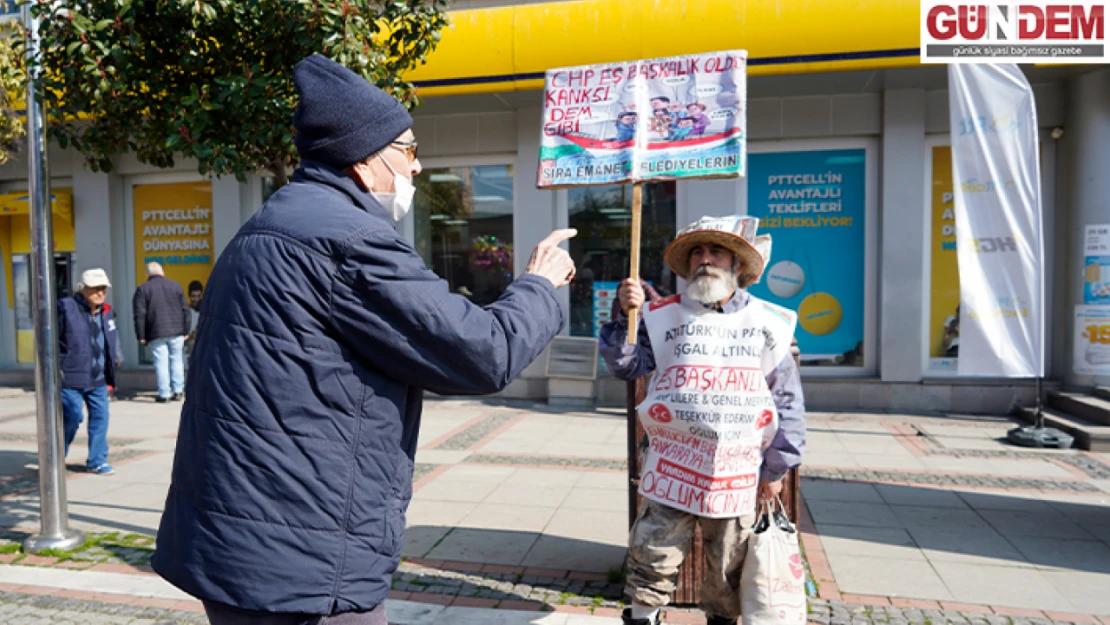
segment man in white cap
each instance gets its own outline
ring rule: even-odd
[[[107,461],[108,451],[107,434],[109,423],[109,405],[108,386],[115,386],[115,373],[120,361],[114,315],[105,301],[110,284],[107,274],[103,269],[90,269],[84,272],[76,293],[58,301],[59,358],[62,380],[61,398],[62,402],[66,454],[75,437],[87,406],[89,451],[86,465],[89,472],[100,475],[110,475],[115,471]]]
[[[696,527],[701,525],[705,562],[700,601],[709,625],[734,625],[741,614],[740,578],[750,533],[756,517],[757,503],[772,501],[780,494],[785,473],[800,463],[806,435],[801,383],[791,347],[797,314],[749,295],[745,289],[760,278],[770,254],[770,236],[755,237],[759,220],[749,217],[704,218],[682,230],[665,251],[666,266],[687,281],[686,293],[647,303],[639,280],[625,280],[618,291],[621,313],[601,331],[601,351],[615,376],[630,381],[654,371],[638,413],[649,440],[641,468],[639,491],[643,499],[630,535],[625,593],[632,603],[622,616],[626,625],[658,625],[660,608],[667,603]],[[627,345],[627,312],[632,308],[643,309],[637,344]]]

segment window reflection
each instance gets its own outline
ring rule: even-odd
[[[414,234],[415,246],[429,268],[448,282],[452,291],[465,296],[478,305],[486,305],[498,299],[513,279],[513,173],[510,165],[482,166],[427,169],[415,178]]]
[[[568,190],[568,225],[578,230],[577,236],[570,241],[570,252],[578,271],[571,288],[571,335],[597,337],[599,328],[610,320],[611,302],[620,281],[628,277],[631,227],[631,185],[572,188]],[[641,231],[641,278],[653,285],[662,297],[674,293],[676,280],[663,261],[664,250],[675,235],[675,182],[662,182],[644,185]]]

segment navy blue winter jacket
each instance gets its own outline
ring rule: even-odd
[[[93,352],[91,311],[84,297],[79,293],[61,298],[57,302],[60,368],[63,388],[84,389],[93,388],[95,382],[92,378]],[[110,306],[105,304],[100,315],[100,326],[105,338],[104,372],[106,384],[115,386],[115,363],[119,361],[118,344],[115,318]]]
[[[162,577],[194,596],[247,610],[330,615],[372,609],[386,598],[402,545],[424,389],[443,394],[483,394],[502,389],[533,361],[564,325],[564,314],[549,280],[526,274],[512,283],[499,301],[483,309],[450,292],[447,283],[428,270],[414,248],[397,233],[386,211],[352,180],[328,166],[307,161],[244,225],[219,258],[207,285],[185,393],[172,478],[152,566]]]

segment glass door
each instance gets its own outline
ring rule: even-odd
[[[30,268],[30,258],[28,254],[14,254],[12,258],[12,273],[16,331],[17,363],[34,364],[34,333]],[[56,253],[54,257],[55,293],[58,299],[70,296],[74,293],[76,285],[74,270],[76,265],[74,253]]]

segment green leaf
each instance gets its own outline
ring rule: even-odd
[[[197,157],[197,170],[239,178],[296,158],[289,121],[297,101],[290,74],[295,62],[321,50],[411,104],[413,88],[396,74],[422,61],[434,49],[446,15],[443,1],[373,3],[368,0],[348,0],[353,12],[343,17],[340,2],[312,0],[119,0],[91,3],[86,0],[36,1],[34,9],[41,16],[67,12],[74,18],[46,19],[42,22],[44,77],[51,107],[51,133],[82,154],[92,169],[110,172],[112,155],[131,150],[142,162],[157,167],[171,167],[177,154]],[[9,82],[6,59],[18,68],[19,52],[7,52],[0,36],[0,79],[7,92],[19,92],[21,82]],[[389,41],[374,41],[378,17],[394,23],[395,30]],[[15,145],[0,114],[0,163],[5,159],[4,146]],[[79,123],[73,123],[81,112],[91,114]]]

